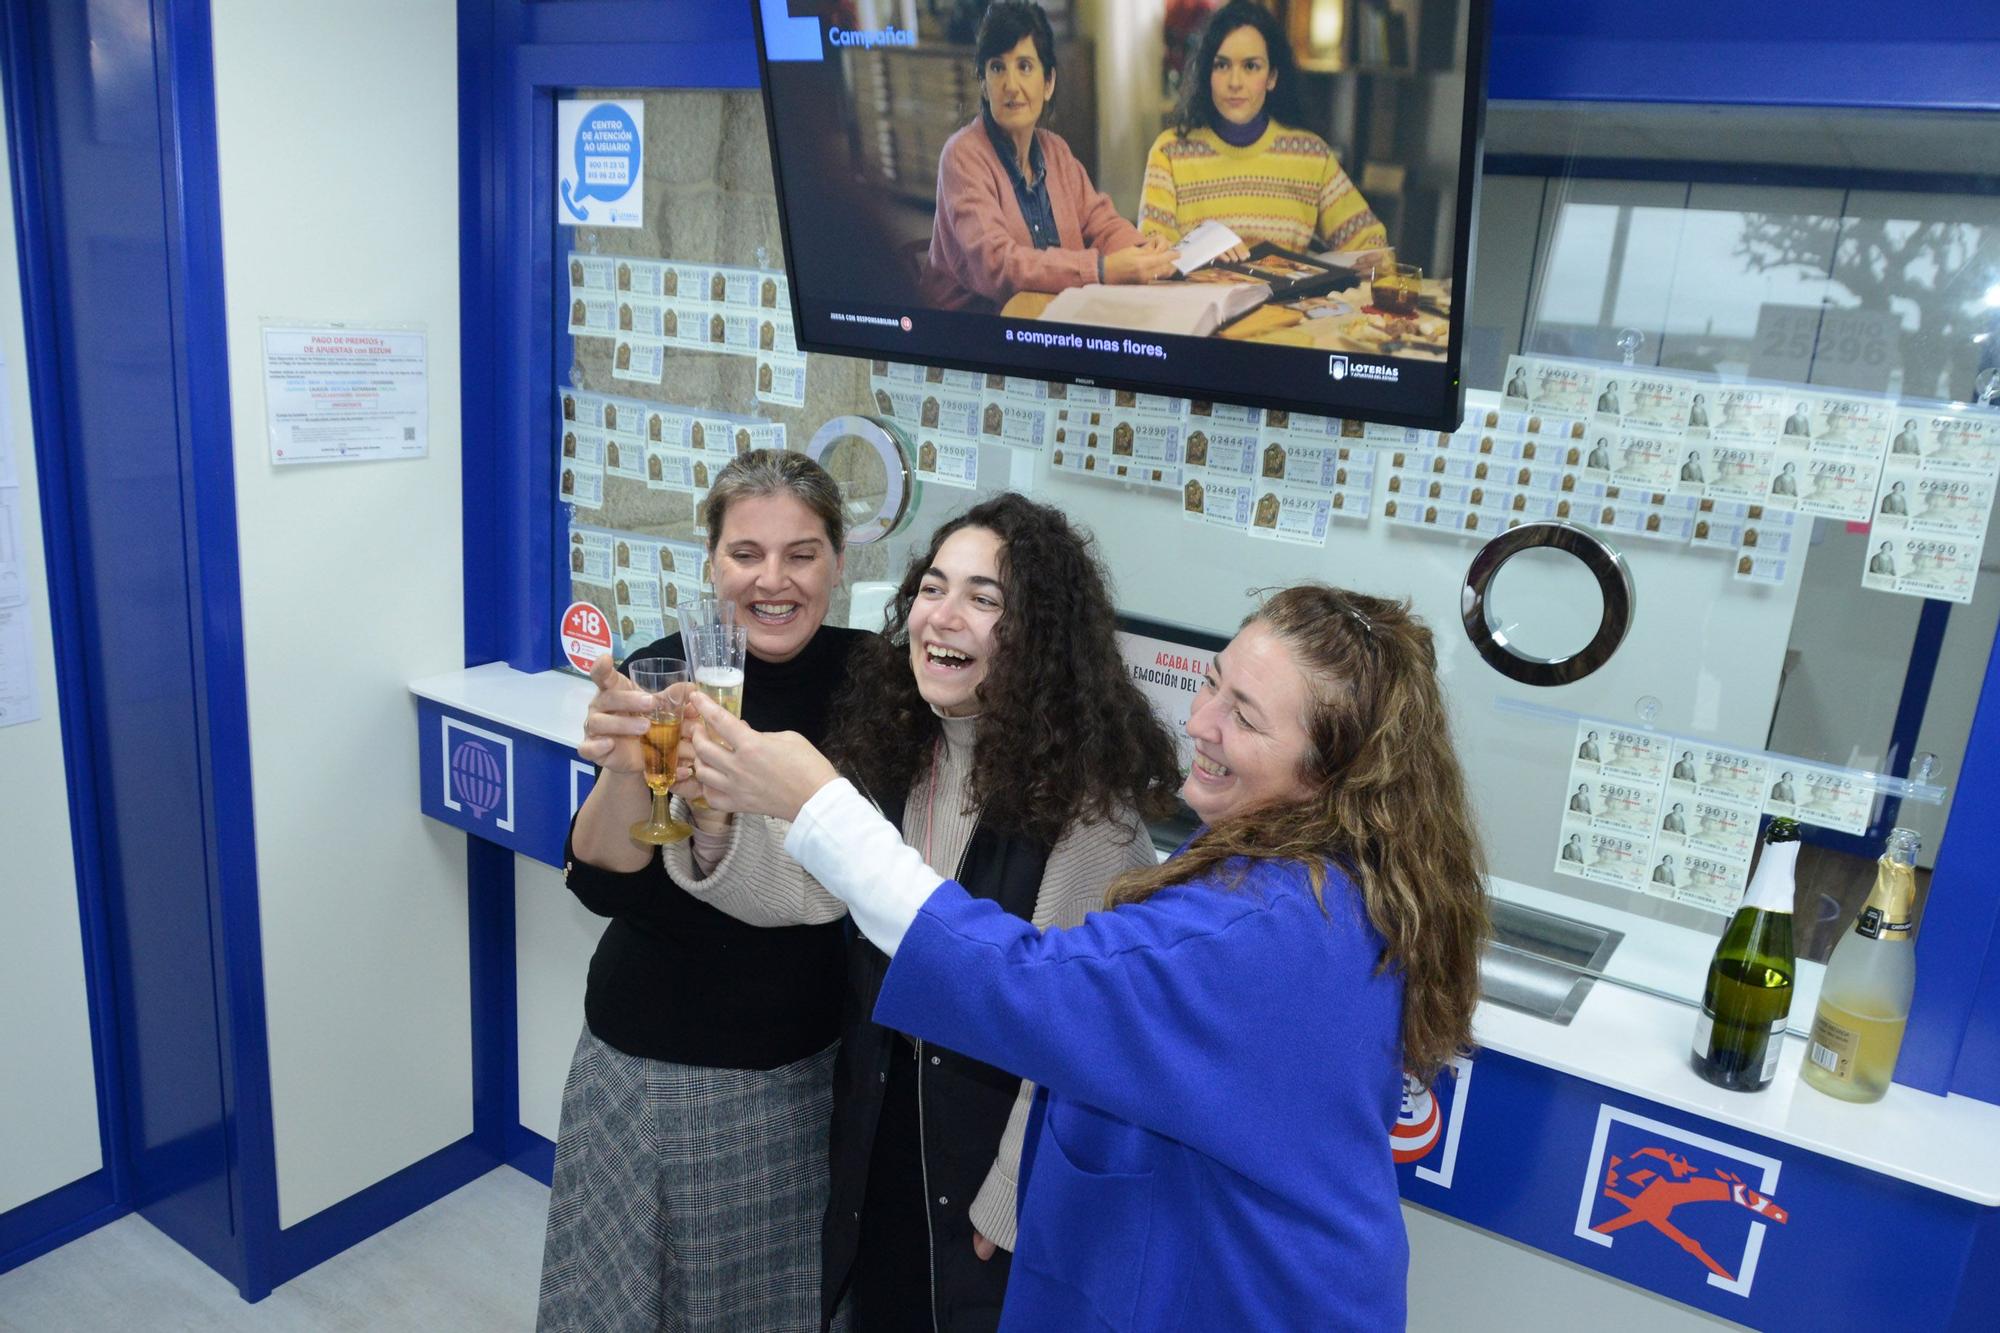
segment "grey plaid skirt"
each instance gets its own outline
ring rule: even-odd
[[[538,1327],[546,1333],[659,1330],[689,1333],[819,1329],[821,1224],[828,1193],[827,1145],[835,1047],[769,1072],[687,1066],[629,1056],[584,1029],[564,1090],[541,1280]]]

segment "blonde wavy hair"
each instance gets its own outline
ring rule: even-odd
[[[1301,775],[1310,793],[1297,803],[1248,810],[1205,829],[1181,854],[1154,868],[1126,872],[1107,890],[1106,907],[1143,901],[1166,887],[1212,876],[1236,858],[1297,861],[1305,866],[1322,907],[1330,868],[1346,873],[1360,893],[1368,918],[1386,943],[1376,969],[1399,968],[1404,978],[1402,1045],[1406,1068],[1428,1084],[1455,1053],[1468,1048],[1479,991],[1478,956],[1490,929],[1483,884],[1484,861],[1438,681],[1432,634],[1407,605],[1315,583],[1280,590],[1243,623],[1267,625],[1309,680],[1308,750]]]

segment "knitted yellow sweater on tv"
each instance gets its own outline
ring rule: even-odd
[[[1387,245],[1386,232],[1323,139],[1310,132],[1271,121],[1264,134],[1247,147],[1234,148],[1205,126],[1181,137],[1172,128],[1162,132],[1149,151],[1139,221],[1141,232],[1175,242],[1201,222],[1214,219],[1231,228],[1248,243],[1267,241],[1285,249],[1302,252],[1364,249]]]

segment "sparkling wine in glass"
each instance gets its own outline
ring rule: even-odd
[[[684,630],[684,638],[694,663],[694,684],[700,692],[740,719],[746,680],[747,627],[732,624],[710,626],[694,630]],[[710,727],[710,739],[715,738]]]
[[[685,651],[694,667],[695,683],[701,690],[740,718],[742,684],[743,652],[738,652],[735,665],[737,671],[733,704],[721,691],[728,685],[726,665],[712,668],[710,676],[717,676],[714,689],[702,683],[701,674],[704,669],[703,651],[699,645],[706,643],[717,643],[716,652],[740,634],[747,649],[747,630],[738,626],[738,609],[735,601],[714,597],[704,597],[682,607],[678,616]],[[691,803],[695,808],[706,810],[711,808],[705,798],[697,796]],[[711,636],[718,631],[722,632],[723,640],[717,641]]]
[[[684,841],[694,832],[689,824],[670,818],[669,800],[676,768],[680,729],[680,699],[670,697],[670,686],[686,685],[689,679],[687,662],[678,658],[646,658],[628,664],[627,675],[635,687],[652,698],[648,730],[641,740],[644,776],[651,796],[650,818],[632,826],[629,834],[635,841],[655,846]]]

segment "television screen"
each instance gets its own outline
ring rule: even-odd
[[[753,0],[797,343],[804,349],[1443,429],[1456,428],[1490,0],[1099,0]]]

